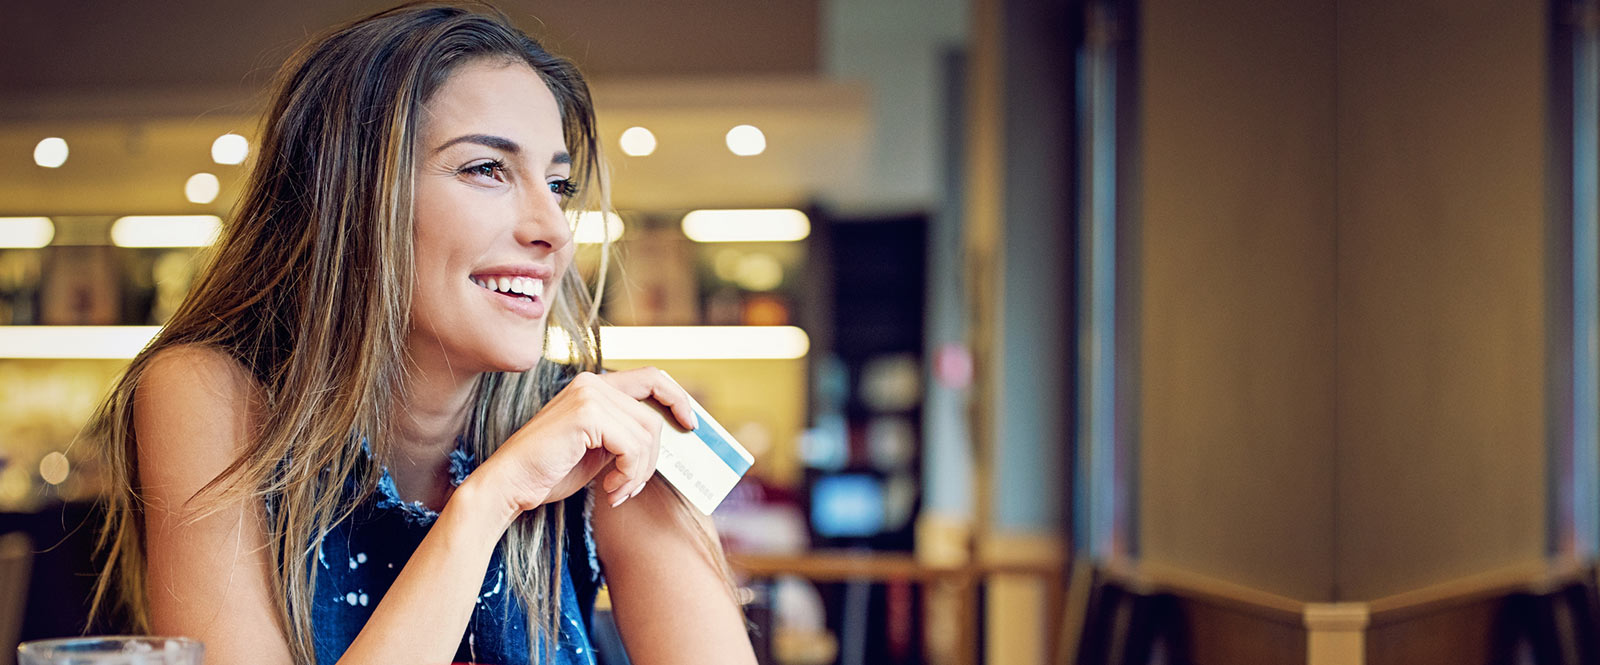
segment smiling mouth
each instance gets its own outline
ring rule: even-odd
[[[508,297],[529,301],[537,300],[542,296],[544,289],[544,284],[543,280],[519,277],[472,277],[471,281],[480,287]]]

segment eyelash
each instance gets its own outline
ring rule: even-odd
[[[476,175],[498,179],[494,176],[499,175],[503,176],[507,167],[504,162],[496,159],[471,164],[460,169],[458,173],[464,175]],[[490,170],[487,174],[481,170],[486,168]]]
[[[471,164],[461,169],[457,173],[464,175],[476,175],[498,179],[496,175],[503,175],[506,170],[506,165],[503,161],[496,159]],[[570,198],[576,195],[579,190],[578,185],[569,179],[558,179],[548,183],[552,192],[564,198]],[[486,167],[490,171],[487,173],[482,172]]]
[[[560,179],[552,181],[548,184],[552,186],[551,191],[564,198],[570,198],[574,196],[578,193],[579,189],[578,185],[569,179]]]

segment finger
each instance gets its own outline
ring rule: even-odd
[[[620,391],[610,391],[608,404],[614,408],[621,414],[632,420],[649,433],[652,440],[658,440],[663,427],[667,425],[670,415],[663,411],[663,407],[655,403],[637,400]]]
[[[651,367],[604,375],[602,378],[622,392],[635,400],[653,399],[670,409],[680,424],[687,429],[695,429],[698,425],[698,420],[693,411],[691,399],[686,391],[664,371]]]
[[[653,471],[653,448],[656,435],[637,422],[627,419],[619,418],[608,428],[603,443],[608,451],[617,457],[613,461],[614,469],[605,475],[600,488],[608,494],[607,502],[612,505],[618,505],[630,495],[639,483],[648,478]]]
[[[658,406],[634,400],[620,393],[616,396],[620,402],[617,406],[633,415],[644,429],[647,435],[641,442],[641,447],[634,455],[636,460],[642,460],[643,464],[630,471],[626,486],[619,488],[618,493],[626,493],[627,498],[631,498],[640,492],[654,475],[658,464],[662,436],[666,422]]]

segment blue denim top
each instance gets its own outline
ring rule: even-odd
[[[320,555],[312,564],[317,577],[311,615],[316,662],[323,665],[335,663],[353,641],[439,515],[419,503],[401,500],[387,468],[383,470],[376,493],[365,499],[351,516],[335,526],[323,540]],[[600,579],[590,528],[587,489],[563,501],[569,537],[560,578],[560,623],[551,662],[561,665],[592,665],[596,662],[586,627]],[[526,609],[511,590],[501,552],[497,547],[489,564],[473,613],[454,659],[457,663],[522,664],[543,661],[548,642],[541,634],[537,661],[530,659]],[[476,464],[460,445],[450,456],[452,485],[459,486]]]

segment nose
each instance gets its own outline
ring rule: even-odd
[[[520,204],[518,218],[514,234],[519,245],[538,248],[550,253],[560,250],[573,241],[573,231],[562,208],[560,196],[543,187],[531,191]]]

